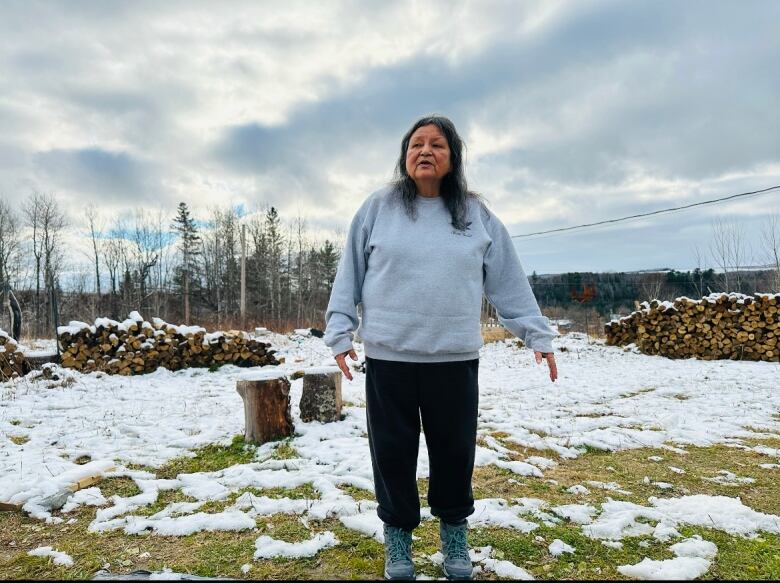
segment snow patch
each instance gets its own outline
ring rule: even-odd
[[[569,553],[573,554],[575,552],[575,548],[565,543],[559,539],[555,539],[548,547],[550,554],[556,557],[564,553]]]
[[[710,561],[701,558],[677,557],[672,559],[656,560],[645,558],[638,564],[617,566],[617,569],[621,574],[638,579],[649,580],[689,580],[698,578],[709,569]]]
[[[291,543],[284,541],[275,539],[266,535],[259,536],[255,543],[256,550],[254,554],[255,560],[276,557],[296,558],[309,557],[316,555],[320,550],[337,545],[339,542],[332,531],[327,531],[317,534],[309,540],[296,543]]]
[[[32,550],[27,553],[29,556],[46,557],[52,557],[54,564],[69,567],[73,566],[74,562],[71,556],[63,552],[58,551],[49,546],[43,546]]]

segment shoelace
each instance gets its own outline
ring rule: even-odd
[[[398,532],[389,537],[389,548],[388,548],[391,561],[397,561],[406,559],[411,561],[411,555],[406,541],[402,532]]]
[[[454,529],[447,534],[445,544],[445,554],[452,558],[459,559],[470,559],[468,552],[468,548],[465,529]]]

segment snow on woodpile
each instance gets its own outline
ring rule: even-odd
[[[681,296],[672,302],[655,300],[641,303],[641,309],[625,317],[607,323],[605,329],[608,344],[621,346],[634,345],[643,353],[676,358],[696,357],[707,360],[722,359],[780,362],[780,348],[777,343],[780,332],[780,294],[767,294],[757,293],[750,295],[721,293],[705,296],[700,301]]]
[[[29,366],[24,356],[15,340],[0,328],[0,381],[26,374],[29,370]]]
[[[151,323],[147,321],[137,312],[133,310],[125,321],[120,322],[106,318],[98,318],[93,325],[75,321],[58,328],[58,338],[62,353],[62,366],[85,372],[100,371],[124,375],[148,373],[160,368],[175,370],[192,367],[210,367],[223,364],[233,364],[239,366],[258,366],[279,364],[269,343],[262,342],[251,337],[244,332],[235,330],[210,332],[199,326],[182,326],[168,323],[159,318],[153,318]]]

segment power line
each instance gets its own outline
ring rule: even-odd
[[[664,213],[674,212],[698,206],[718,203],[742,197],[762,194],[773,190],[780,189],[780,185],[750,192],[742,193],[681,206],[658,210],[650,212],[585,224],[531,233],[515,235],[510,236],[513,238],[520,238],[574,230],[577,229],[619,222]]]

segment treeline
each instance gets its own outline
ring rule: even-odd
[[[74,229],[56,197],[36,192],[17,208],[0,199],[0,281],[3,293],[2,327],[7,327],[7,311],[12,294],[18,300],[23,312],[23,336],[52,336],[56,318],[63,324],[71,320],[92,321],[100,315],[122,320],[135,309],[148,318],[156,316],[175,323],[193,323],[219,329],[261,326],[277,329],[322,325],[343,241],[316,240],[301,216],[285,223],[274,206],[245,217],[235,208],[213,208],[207,217],[194,218],[186,203],[181,203],[174,215],[137,209],[130,217],[106,218],[92,206],[83,210],[86,231]],[[88,253],[74,244],[74,234],[89,241]]]
[[[80,210],[80,216],[67,216],[55,195],[35,192],[20,202],[0,198],[0,290],[2,294],[0,328],[8,329],[11,300],[17,299],[23,313],[23,337],[52,337],[57,320],[63,324],[71,320],[90,321],[103,316],[122,320],[135,309],[147,318],[158,317],[173,323],[192,323],[214,329],[265,327],[277,330],[324,326],[324,316],[344,241],[315,238],[301,215],[284,221],[275,207],[268,206],[248,216],[231,207],[211,208],[205,216],[194,217],[186,203],[181,202],[175,212],[138,210],[123,216],[107,217],[91,206]],[[693,248],[696,265],[716,265],[719,271],[701,267],[687,272],[573,273],[540,276],[533,272],[529,279],[541,307],[555,313],[596,311],[604,317],[634,310],[636,302],[654,299],[671,300],[682,295],[697,298],[715,292],[780,292],[780,217],[770,215],[762,232],[761,250],[750,249],[741,223],[714,221],[709,253]],[[741,267],[762,260],[770,269],[750,271]],[[482,316],[490,317],[492,310],[485,309]]]
[[[729,275],[730,281],[725,281],[726,274],[714,270],[697,268],[689,271],[629,272],[608,273],[576,272],[540,276],[534,272],[529,279],[540,306],[564,308],[578,306],[595,309],[601,315],[607,317],[615,313],[626,313],[635,310],[635,303],[655,299],[670,301],[683,295],[697,300],[703,296],[726,290],[747,293],[756,291],[767,292],[777,291],[777,270],[732,271]]]

